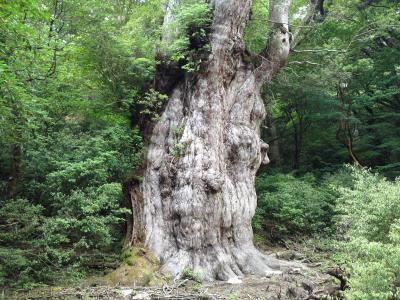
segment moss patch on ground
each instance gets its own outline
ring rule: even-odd
[[[105,277],[109,284],[123,286],[153,286],[160,285],[168,280],[168,276],[164,275],[159,272],[160,266],[160,262],[152,252],[144,246],[141,245],[125,249],[122,254],[122,262],[118,268],[105,276]]]

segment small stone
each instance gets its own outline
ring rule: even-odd
[[[134,300],[149,300],[151,299],[148,293],[142,292],[144,293],[139,293],[132,297],[131,299]]]
[[[282,274],[282,271],[278,270],[266,270],[265,272],[265,276],[268,277],[272,276],[273,275],[278,275]]]
[[[237,277],[233,277],[231,278],[226,282],[229,284],[241,284],[242,282],[242,280]]]
[[[303,256],[302,254],[292,250],[286,250],[288,251],[284,251],[276,253],[276,254],[279,259],[288,260],[300,260],[304,258],[304,254]]]
[[[289,269],[288,273],[293,275],[297,275],[302,274],[301,269],[302,268],[293,268]]]
[[[293,286],[289,286],[287,290],[287,296],[289,296],[289,298],[300,299],[307,299],[308,297],[307,292],[300,288]]]
[[[322,266],[322,263],[321,262],[317,262],[315,263],[309,263],[308,266],[313,268]]]
[[[131,295],[133,293],[133,289],[120,289],[119,292],[123,297],[127,299],[127,297]]]
[[[314,290],[314,285],[311,281],[305,280],[303,280],[301,284],[304,289],[310,293]]]

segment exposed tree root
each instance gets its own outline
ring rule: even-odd
[[[206,282],[216,280],[227,281],[232,278],[250,275],[266,276],[274,274],[280,274],[285,271],[292,269],[303,269],[306,267],[299,263],[280,260],[273,256],[266,255],[260,252],[251,245],[245,249],[239,249],[233,248],[230,253],[221,248],[199,253],[197,255],[192,252],[188,252],[180,251],[170,258],[163,264],[162,271],[171,273],[174,277],[179,278],[184,275],[184,270],[188,268],[196,274],[202,282]]]

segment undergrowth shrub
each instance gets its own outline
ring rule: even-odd
[[[253,225],[255,232],[263,235],[272,240],[277,240],[298,235],[308,235],[318,233],[329,233],[332,229],[336,192],[330,187],[329,180],[321,184],[317,182],[313,175],[309,174],[302,177],[296,177],[291,174],[276,174],[274,175],[262,175],[257,178],[256,185],[258,200],[258,205],[255,216],[253,219]]]
[[[336,262],[343,264],[350,275],[349,283],[350,289],[346,291],[346,299],[400,299],[400,177],[391,182],[379,175],[363,169],[351,168],[354,179],[354,186],[350,188],[343,188],[339,189],[338,209],[340,214],[338,229],[343,235],[338,244],[340,251],[335,257]]]
[[[122,188],[121,184],[140,157],[141,139],[134,132],[115,126],[104,129],[86,132],[80,126],[76,132],[71,124],[63,130],[52,132],[45,138],[39,137],[26,145],[23,154],[22,172],[29,175],[19,181],[20,199],[0,199],[0,286],[31,287],[41,284],[65,283],[80,278],[90,271],[92,266],[98,268],[97,263],[117,255],[123,233],[124,218],[127,211],[122,205]]]
[[[121,187],[118,183],[105,185],[85,192],[75,191],[70,196],[56,195],[54,201],[58,211],[55,215],[46,216],[42,206],[33,204],[25,199],[9,200],[0,203],[0,242],[0,286],[18,286],[31,287],[41,283],[55,283],[60,281],[64,282],[82,277],[86,271],[84,267],[92,259],[107,253],[107,248],[115,244],[120,235],[117,229],[123,220],[125,210],[120,207]]]

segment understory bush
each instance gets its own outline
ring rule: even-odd
[[[399,299],[400,293],[400,178],[390,181],[377,174],[374,174],[367,170],[353,168],[354,186],[350,188],[339,188],[340,195],[338,202],[338,208],[340,215],[338,226],[338,231],[342,240],[338,241],[339,251],[335,257],[336,261],[343,264],[349,274],[349,283],[350,287],[345,293],[347,299],[361,299],[366,300],[371,299]]]
[[[319,233],[329,233],[332,229],[336,192],[331,187],[332,177],[319,184],[312,174],[307,174],[302,177],[296,177],[291,174],[277,174],[275,175],[262,175],[257,178],[256,186],[258,198],[258,205],[255,216],[253,219],[253,227],[257,233],[263,233],[268,239],[273,240],[282,239],[289,236],[304,235]]]
[[[101,256],[105,250],[116,242],[116,238],[120,236],[116,229],[123,219],[124,209],[120,208],[121,188],[119,184],[109,184],[87,193],[76,191],[69,197],[62,197],[57,200],[57,206],[61,204],[60,200],[66,201],[54,216],[45,216],[43,206],[31,204],[27,199],[8,200],[1,203],[0,210],[1,227],[0,234],[0,239],[2,243],[0,247],[0,286],[20,286],[29,287],[39,283],[54,283],[61,280],[69,280],[83,275],[85,271],[83,267],[95,256]]]
[[[317,238],[308,241],[304,245],[308,244],[318,245],[318,236],[330,249],[321,250],[330,252],[329,261],[343,267],[348,276],[348,288],[344,292],[345,298],[353,300],[400,299],[400,177],[392,181],[369,170],[356,167],[348,167],[335,174],[327,176],[319,181],[309,174],[302,177],[296,177],[291,174],[261,175],[257,179],[258,207],[252,223],[256,233],[272,241],[288,238],[294,238],[306,235]]]
[[[64,130],[52,132],[45,138],[39,137],[34,141],[26,143],[22,153],[21,170],[27,176],[19,179],[18,188],[20,197],[0,199],[0,286],[31,287],[40,284],[64,283],[84,276],[98,262],[117,255],[121,242],[126,209],[122,205],[122,189],[121,184],[137,161],[140,151],[140,138],[134,133],[117,126],[86,132],[80,126],[76,132],[70,123]]]

